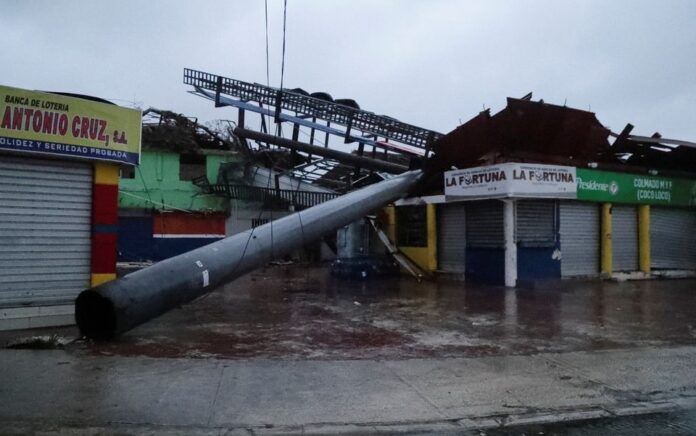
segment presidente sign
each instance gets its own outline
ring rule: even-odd
[[[512,197],[543,198],[562,198],[601,202],[661,205],[683,207],[696,206],[696,180],[682,179],[648,175],[640,175],[571,167],[535,164],[510,163],[491,166],[449,171],[445,173],[445,196],[450,199]]]
[[[32,153],[44,153],[118,162],[135,165],[139,163],[141,135],[141,111],[84,99],[22,89],[0,86],[0,149],[4,149]]]
[[[445,173],[445,197],[531,197],[576,198],[576,172],[574,167],[570,167],[538,164],[507,163],[491,166],[449,171]]]
[[[641,175],[593,170],[589,169],[577,168],[577,199],[604,202],[643,204],[674,206],[696,206],[696,181],[691,180],[657,176]]]

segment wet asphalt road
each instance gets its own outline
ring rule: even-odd
[[[537,425],[521,426],[496,430],[480,430],[472,431],[468,434],[483,436],[539,436],[543,435],[594,436],[612,435],[621,436],[647,435],[656,436],[689,436],[696,435],[696,409],[671,413],[663,413],[579,421],[563,423],[556,423]]]
[[[509,289],[443,280],[419,283],[409,277],[361,282],[332,278],[326,269],[295,265],[271,267],[249,274],[198,300],[135,329],[110,344],[86,344],[87,351],[110,355],[144,355],[154,357],[284,358],[299,359],[350,359],[448,357],[473,357],[487,355],[526,354],[696,343],[696,280],[665,280],[622,282],[561,282],[538,289]]]
[[[535,289],[509,289],[443,280],[418,282],[408,277],[360,282],[332,278],[326,268],[292,265],[269,267],[247,275],[195,301],[143,325],[108,343],[74,342],[67,349],[103,355],[163,357],[330,359],[386,359],[527,354],[692,344],[696,343],[696,280],[659,280],[626,282],[566,281]],[[0,333],[0,345],[21,339],[21,335],[38,332]],[[75,328],[52,330],[73,340],[79,335]]]
[[[98,343],[79,339],[75,328],[0,333],[0,346],[39,334],[55,334],[74,341],[53,351],[0,350],[1,373],[0,394],[12,407],[0,412],[6,418],[19,420],[14,434],[25,434],[25,430],[95,426],[97,434],[115,424],[123,426],[124,433],[158,432],[179,421],[184,433],[206,434],[237,423],[251,423],[260,435],[267,422],[275,425],[269,432],[310,424],[299,429],[344,430],[354,424],[364,431],[365,421],[387,422],[387,434],[404,422],[406,434],[427,430],[460,435],[478,426],[478,420],[447,433],[455,420],[495,416],[493,423],[469,434],[512,435],[567,434],[696,434],[694,407],[654,414],[663,405],[693,398],[693,347],[696,343],[696,280],[613,282],[563,282],[536,289],[505,289],[444,280],[419,283],[409,278],[359,282],[333,279],[326,269],[297,266],[277,266],[252,273],[200,299],[141,326],[114,341]],[[648,415],[601,418],[588,421],[511,426],[492,430],[516,414],[521,422],[544,413],[546,422],[563,420],[564,413],[606,416],[637,407]],[[413,419],[425,425],[413,430]]]
[[[244,434],[424,434],[428,433],[459,434],[474,431],[508,434],[535,434],[579,429],[604,434],[639,428],[634,434],[651,434],[665,428],[689,434],[691,424],[681,414],[696,409],[696,388],[693,363],[696,359],[696,346],[685,346],[507,356],[381,360],[187,359],[104,356],[58,350],[0,350],[0,434]],[[653,420],[624,419],[636,415],[656,415]],[[575,421],[601,418],[605,420],[569,423]]]

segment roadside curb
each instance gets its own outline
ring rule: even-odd
[[[189,426],[175,426],[119,423],[115,422],[103,424],[49,423],[21,421],[10,421],[3,424],[3,434],[14,435],[38,432],[45,435],[62,434],[78,431],[82,434],[142,434],[175,435],[181,434],[196,435],[227,435],[231,436],[266,435],[354,435],[380,434],[405,435],[430,433],[443,434],[461,434],[466,431],[476,435],[480,431],[499,429],[511,429],[522,426],[589,421],[598,419],[670,413],[682,411],[696,407],[696,397],[690,397],[664,401],[628,403],[609,408],[593,407],[570,410],[550,410],[504,415],[469,417],[432,421],[414,421],[406,422],[309,424],[298,426],[248,426],[243,424],[228,426],[205,427]]]

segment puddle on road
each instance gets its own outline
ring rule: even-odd
[[[70,344],[65,347],[98,354],[160,357],[326,359],[391,359],[427,357],[468,357],[497,354],[521,354],[696,343],[693,315],[696,304],[696,280],[624,282],[563,282],[560,286],[541,289],[509,289],[451,281],[418,282],[407,277],[369,281],[349,281],[332,278],[327,269],[301,266],[260,269],[212,293],[143,325],[112,342]]]
[[[638,435],[665,436],[692,435],[696,434],[696,412],[665,413],[595,419],[583,421],[562,422],[539,425],[518,426],[506,428],[477,431],[477,434],[489,436],[546,435],[576,435],[601,436],[606,435],[629,436]]]

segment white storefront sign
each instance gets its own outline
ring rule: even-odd
[[[444,173],[445,195],[448,199],[504,197],[557,198],[576,198],[577,188],[575,167],[538,164],[507,163],[491,166],[449,171]]]

